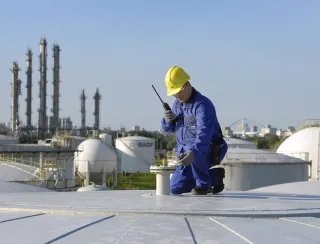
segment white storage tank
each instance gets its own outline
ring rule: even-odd
[[[103,133],[99,135],[99,137],[102,141],[108,145],[113,145],[113,140],[112,135],[111,135],[107,133]]]
[[[292,156],[309,161],[311,161],[311,166],[309,174],[312,180],[319,180],[320,176],[320,149],[319,151],[320,143],[320,127],[309,127],[298,131],[289,137],[281,144],[277,150],[277,153],[279,153]]]
[[[102,182],[102,174],[104,170],[107,176],[111,176],[114,170],[117,170],[117,161],[118,159],[116,151],[113,147],[109,146],[103,142],[99,139],[87,139],[78,146],[79,152],[75,152],[74,157],[75,169],[77,173],[81,178],[86,179],[87,167],[88,164],[89,176],[89,180],[98,184]]]
[[[115,144],[120,160],[120,167],[119,171],[130,172],[150,172],[150,166],[154,164],[155,150],[154,139],[140,136],[129,136],[127,137],[117,138]]]
[[[228,145],[228,148],[242,148],[257,149],[257,145],[252,142],[245,140],[234,138],[226,138],[226,141]]]
[[[242,191],[268,186],[285,183],[304,181],[308,181],[308,162],[297,158],[265,150],[238,148],[229,148],[227,155],[221,163],[220,166],[225,169],[225,177],[224,182],[225,186],[225,190],[238,191]]]

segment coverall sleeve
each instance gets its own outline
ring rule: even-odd
[[[163,117],[161,120],[161,126],[163,131],[166,132],[173,132],[171,133],[175,132],[175,125],[173,123],[169,124],[168,125]]]
[[[161,120],[161,126],[163,131],[165,132],[169,132],[174,133],[175,131],[175,129],[176,125],[174,123],[168,124],[166,122],[164,118],[164,116]],[[176,112],[176,101],[175,101],[172,106],[172,111],[174,114],[178,114]]]
[[[195,141],[191,150],[193,153],[195,158],[195,162],[203,153],[209,153],[211,149],[211,145],[210,145],[213,134],[213,127],[215,115],[214,106],[210,103],[201,103],[196,109],[196,120],[197,122],[196,137]]]

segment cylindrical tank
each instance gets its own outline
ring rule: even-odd
[[[240,139],[234,138],[228,138],[227,140],[226,138],[227,145],[228,143],[228,148],[242,148],[257,149],[257,145],[252,142]]]
[[[107,133],[103,133],[99,135],[99,137],[102,141],[108,145],[112,145],[113,144],[113,140],[112,135],[111,135]]]
[[[119,171],[130,172],[150,172],[150,166],[154,164],[154,156],[155,152],[154,139],[140,136],[129,136],[127,137],[117,138],[115,144],[117,150],[120,158],[120,167]]]
[[[229,148],[227,155],[221,163],[220,166],[225,169],[225,177],[224,182],[226,190],[237,191],[242,191],[268,186],[285,183],[304,181],[308,181],[308,162],[304,160],[273,152],[255,149]]]
[[[78,146],[79,152],[75,152],[74,157],[74,161],[77,173],[81,178],[85,179],[87,172],[88,167],[89,173],[90,181],[94,182],[98,184],[102,182],[102,172],[105,171],[107,176],[113,175],[112,173],[117,167],[117,155],[116,151],[113,147],[109,146],[104,143],[99,139],[87,139]]]

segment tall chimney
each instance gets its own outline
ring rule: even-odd
[[[59,107],[60,89],[59,85],[61,81],[60,80],[60,52],[61,50],[58,44],[54,44],[53,47],[53,73],[53,97],[52,95],[53,101],[52,111],[53,115],[53,125],[54,131],[58,131],[60,127],[59,122],[59,113],[60,109]]]
[[[20,124],[19,113],[19,95],[21,95],[21,81],[19,78],[19,74],[20,69],[17,63],[15,62],[13,62],[11,70],[12,74],[12,95],[11,93],[12,99],[11,115],[11,119],[12,125],[11,123],[12,131],[15,132],[18,130]]]
[[[40,89],[39,93],[40,103],[40,107],[38,110],[39,114],[38,129],[38,139],[43,140],[45,136],[45,132],[47,125],[48,121],[46,112],[47,108],[46,104],[47,88],[47,42],[45,38],[41,38],[40,43],[40,53],[39,57],[40,61],[40,70],[39,68],[40,74],[40,83],[39,81]]]
[[[93,114],[95,118],[94,126],[94,130],[99,130],[100,114],[100,104],[101,94],[99,93],[99,89],[97,89],[95,94],[93,98],[94,98],[95,102],[94,112]]]
[[[85,101],[87,98],[85,94],[85,90],[83,89],[81,94],[80,96],[81,108],[80,113],[81,111],[81,124],[80,135],[83,136],[85,135],[86,123],[86,108]]]
[[[29,48],[27,51],[26,56],[27,68],[26,73],[27,79],[26,86],[27,92],[27,96],[25,100],[26,102],[26,124],[27,128],[31,128],[32,124],[32,120],[31,116],[32,112],[32,56],[33,54],[31,49]]]

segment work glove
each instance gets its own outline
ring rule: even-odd
[[[164,115],[164,117],[165,121],[169,124],[173,122],[173,121],[176,117],[176,115],[170,110],[165,110]]]
[[[178,166],[187,166],[191,164],[194,160],[194,155],[192,151],[190,150],[187,151],[181,154],[176,164]]]

